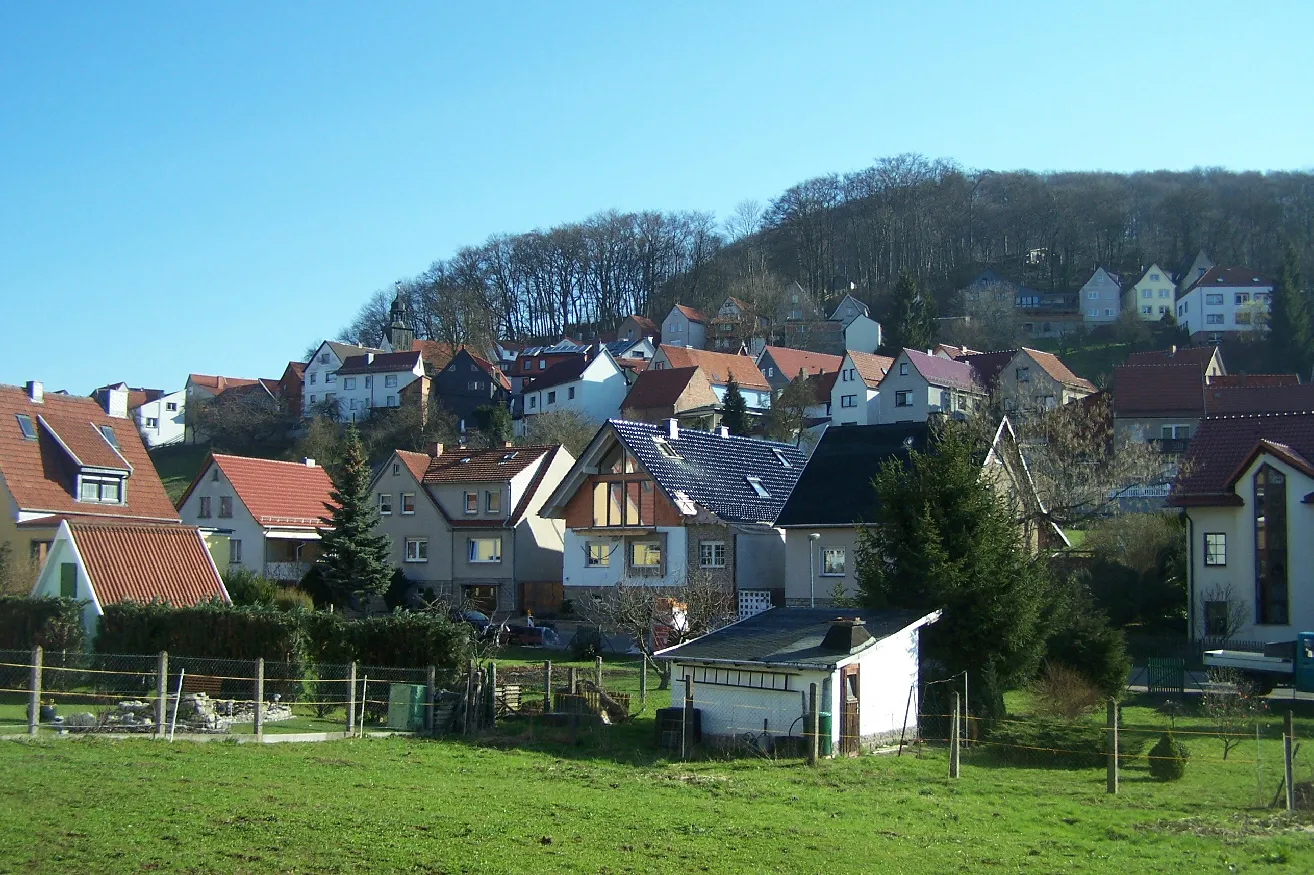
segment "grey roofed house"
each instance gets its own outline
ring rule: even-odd
[[[894,424],[851,426],[828,429],[814,450],[807,466],[776,521],[776,526],[850,526],[874,519],[878,496],[871,482],[886,459],[895,459],[905,465],[913,451],[926,452],[931,426],[926,422],[907,422]]]
[[[719,662],[751,665],[820,668],[834,667],[837,663],[878,643],[883,639],[909,628],[936,622],[940,612],[927,613],[919,610],[883,610],[832,607],[828,608],[775,608],[761,612],[690,641],[659,652],[655,656],[681,662]],[[838,619],[861,619],[862,625],[836,624]]]

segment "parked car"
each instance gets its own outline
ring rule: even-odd
[[[455,609],[451,610],[451,619],[469,625],[474,631],[477,638],[486,638],[496,633],[498,628],[486,614],[474,609]]]
[[[558,639],[554,629],[548,626],[507,625],[503,634],[501,643],[505,645],[524,646],[552,646],[557,645]]]

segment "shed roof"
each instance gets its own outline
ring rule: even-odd
[[[228,595],[197,527],[163,524],[155,525],[104,521],[66,520],[67,526],[99,604],[103,606],[126,601],[147,603],[157,599],[176,607],[186,607],[212,599],[228,602]]]

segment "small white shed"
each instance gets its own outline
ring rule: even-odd
[[[688,680],[693,682],[693,707],[699,710],[702,737],[714,743],[750,743],[770,750],[780,738],[804,736],[810,684],[817,684],[824,749],[849,756],[898,739],[903,732],[915,733],[918,703],[920,628],[938,620],[941,613],[828,608],[772,608],[655,655],[672,662],[672,706],[682,706]]]

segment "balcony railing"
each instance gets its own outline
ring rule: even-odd
[[[300,581],[311,568],[311,562],[286,561],[284,562],[265,562],[264,577],[278,581]]]
[[[1160,438],[1156,439],[1152,439],[1148,442],[1157,449],[1160,453],[1167,454],[1180,454],[1185,453],[1190,443],[1190,438]]]

